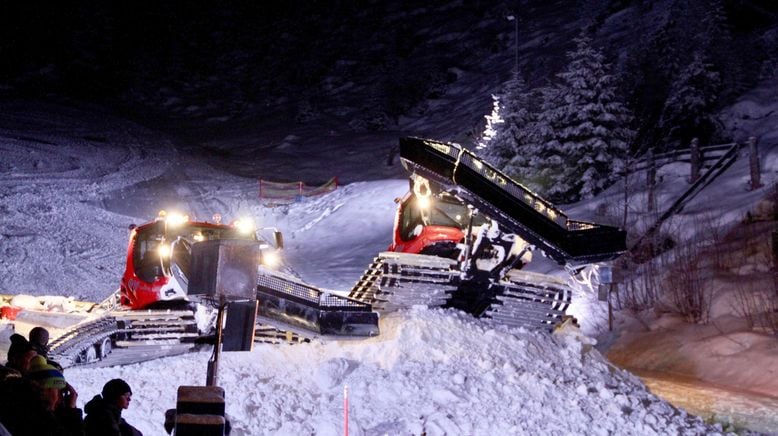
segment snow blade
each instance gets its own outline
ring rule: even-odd
[[[375,336],[379,334],[378,314],[372,311],[371,305],[349,298],[328,293],[306,284],[283,277],[261,274],[258,281],[257,292],[259,303],[258,315],[261,321],[279,328],[291,330],[305,336],[344,336],[358,337]]]
[[[491,166],[471,152],[458,145],[431,140],[410,137],[400,139],[400,156],[406,169],[449,188],[454,188],[462,198],[532,244],[536,246],[559,263],[585,264],[613,260],[626,250],[626,233],[619,228],[586,222],[571,220],[552,204]]]

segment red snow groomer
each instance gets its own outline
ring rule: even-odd
[[[100,303],[80,303],[78,311],[63,315],[43,313],[36,320],[52,319],[52,323],[43,323],[52,333],[50,356],[65,366],[90,364],[99,365],[132,363],[185,352],[213,339],[217,314],[208,307],[217,304],[222,308],[227,307],[221,346],[223,351],[248,351],[254,341],[292,341],[297,331],[301,337],[367,337],[379,334],[378,316],[368,304],[331,293],[305,284],[282,269],[280,251],[283,247],[282,234],[274,228],[256,229],[251,220],[240,220],[224,225],[215,214],[213,222],[194,221],[183,215],[162,213],[153,221],[139,226],[131,225],[124,273],[120,281],[120,288]],[[272,231],[272,237],[263,238],[267,231]]]
[[[422,138],[401,138],[399,147],[402,164],[410,174],[410,190],[398,203],[392,242],[388,252],[380,253],[350,293],[350,297],[372,304],[373,308],[383,312],[410,308],[417,305],[452,307],[505,325],[548,329],[563,320],[572,296],[572,288],[563,280],[554,276],[522,270],[532,258],[532,251],[539,251],[573,273],[578,282],[584,283],[581,272],[586,268],[596,271],[625,251],[626,233],[619,228],[571,219],[562,211],[460,145]]]
[[[187,216],[175,213],[168,214],[162,211],[155,221],[138,226],[132,225],[127,252],[126,268],[120,283],[120,300],[122,305],[134,309],[142,309],[171,302],[186,300],[192,244],[203,241],[232,239],[260,241],[261,247],[259,263],[271,267],[279,261],[274,248],[258,238],[255,227],[251,221],[246,219],[238,220],[228,225],[220,223],[220,217],[216,216],[214,222],[190,221]],[[280,246],[280,234],[276,232],[276,247]]]
[[[515,234],[504,234],[498,230],[498,225],[490,218],[467,204],[454,193],[431,189],[429,181],[419,177],[411,176],[411,189],[400,199],[396,200],[398,204],[393,233],[393,240],[388,251],[415,254],[429,255],[452,259],[461,262],[465,261],[469,253],[466,247],[479,247],[479,269],[489,268],[490,271],[496,268],[508,266],[518,269],[531,260],[531,248],[528,243]],[[491,261],[485,262],[488,257]]]

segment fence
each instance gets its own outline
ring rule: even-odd
[[[658,167],[675,162],[680,162],[691,163],[699,158],[705,163],[718,161],[717,160],[733,147],[734,143],[704,146],[697,147],[695,141],[690,148],[672,151],[655,155],[647,154],[640,158],[634,161],[630,170],[634,171],[649,170],[652,166]]]
[[[302,200],[307,197],[317,196],[331,192],[337,189],[338,185],[338,177],[334,177],[323,184],[310,186],[301,181],[293,182],[275,182],[267,180],[259,179],[259,198],[262,203],[269,205],[277,205],[290,204]]]
[[[630,164],[627,172],[648,171],[650,176],[655,176],[653,170],[669,163],[678,162],[690,163],[690,172],[689,183],[695,183],[701,176],[701,172],[713,166],[727,154],[731,154],[733,149],[737,150],[746,149],[749,157],[751,178],[750,183],[750,189],[757,189],[762,186],[760,178],[760,165],[757,147],[757,138],[752,136],[748,138],[746,145],[735,143],[729,143],[716,145],[700,146],[696,137],[692,140],[689,148],[658,154],[647,153]],[[649,185],[653,181],[649,180]]]
[[[634,162],[632,170],[641,169],[647,171],[647,204],[649,212],[655,210],[656,169],[665,164],[678,161],[690,163],[691,172],[688,181],[691,186],[678,198],[674,202],[638,240],[631,250],[639,249],[642,243],[650,238],[661,226],[666,220],[683,209],[686,204],[715,179],[730,167],[738,157],[741,147],[739,143],[733,143],[701,147],[696,137],[692,142],[689,149],[675,151],[658,155],[649,155]],[[751,190],[757,189],[762,186],[760,179],[760,165],[756,137],[750,137],[748,141],[748,149],[751,180],[749,186]]]

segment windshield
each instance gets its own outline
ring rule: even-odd
[[[469,211],[466,205],[457,198],[452,195],[442,192],[440,196],[434,197],[429,208],[428,212],[423,214],[421,209],[418,205],[418,201],[415,196],[411,196],[402,209],[400,235],[403,240],[409,240],[414,236],[413,231],[417,225],[429,226],[433,225],[458,228],[465,231],[469,223]],[[475,227],[487,222],[485,217],[479,214],[474,217],[473,224]]]
[[[189,223],[173,228],[167,228],[167,236],[165,235],[166,227],[164,221],[159,221],[137,232],[133,248],[133,262],[137,276],[144,281],[152,282],[163,274],[159,251],[161,245],[164,241],[168,246],[179,238],[184,242],[176,243],[172,248],[174,258],[184,259],[188,258],[188,247],[194,243],[207,240],[232,239],[256,240],[256,236],[253,232],[247,233],[241,233],[236,228],[228,227],[219,227]],[[179,262],[181,268],[188,268],[185,262]]]

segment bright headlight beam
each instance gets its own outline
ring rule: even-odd
[[[252,219],[248,218],[239,218],[234,224],[240,233],[246,234],[251,232],[255,230],[255,225]]]
[[[272,268],[276,267],[280,263],[280,259],[279,255],[275,252],[263,252],[261,256],[261,263],[267,267]]]
[[[182,215],[183,214],[173,212],[168,214],[165,218],[168,226],[175,227],[182,225],[188,221],[188,216]]]

